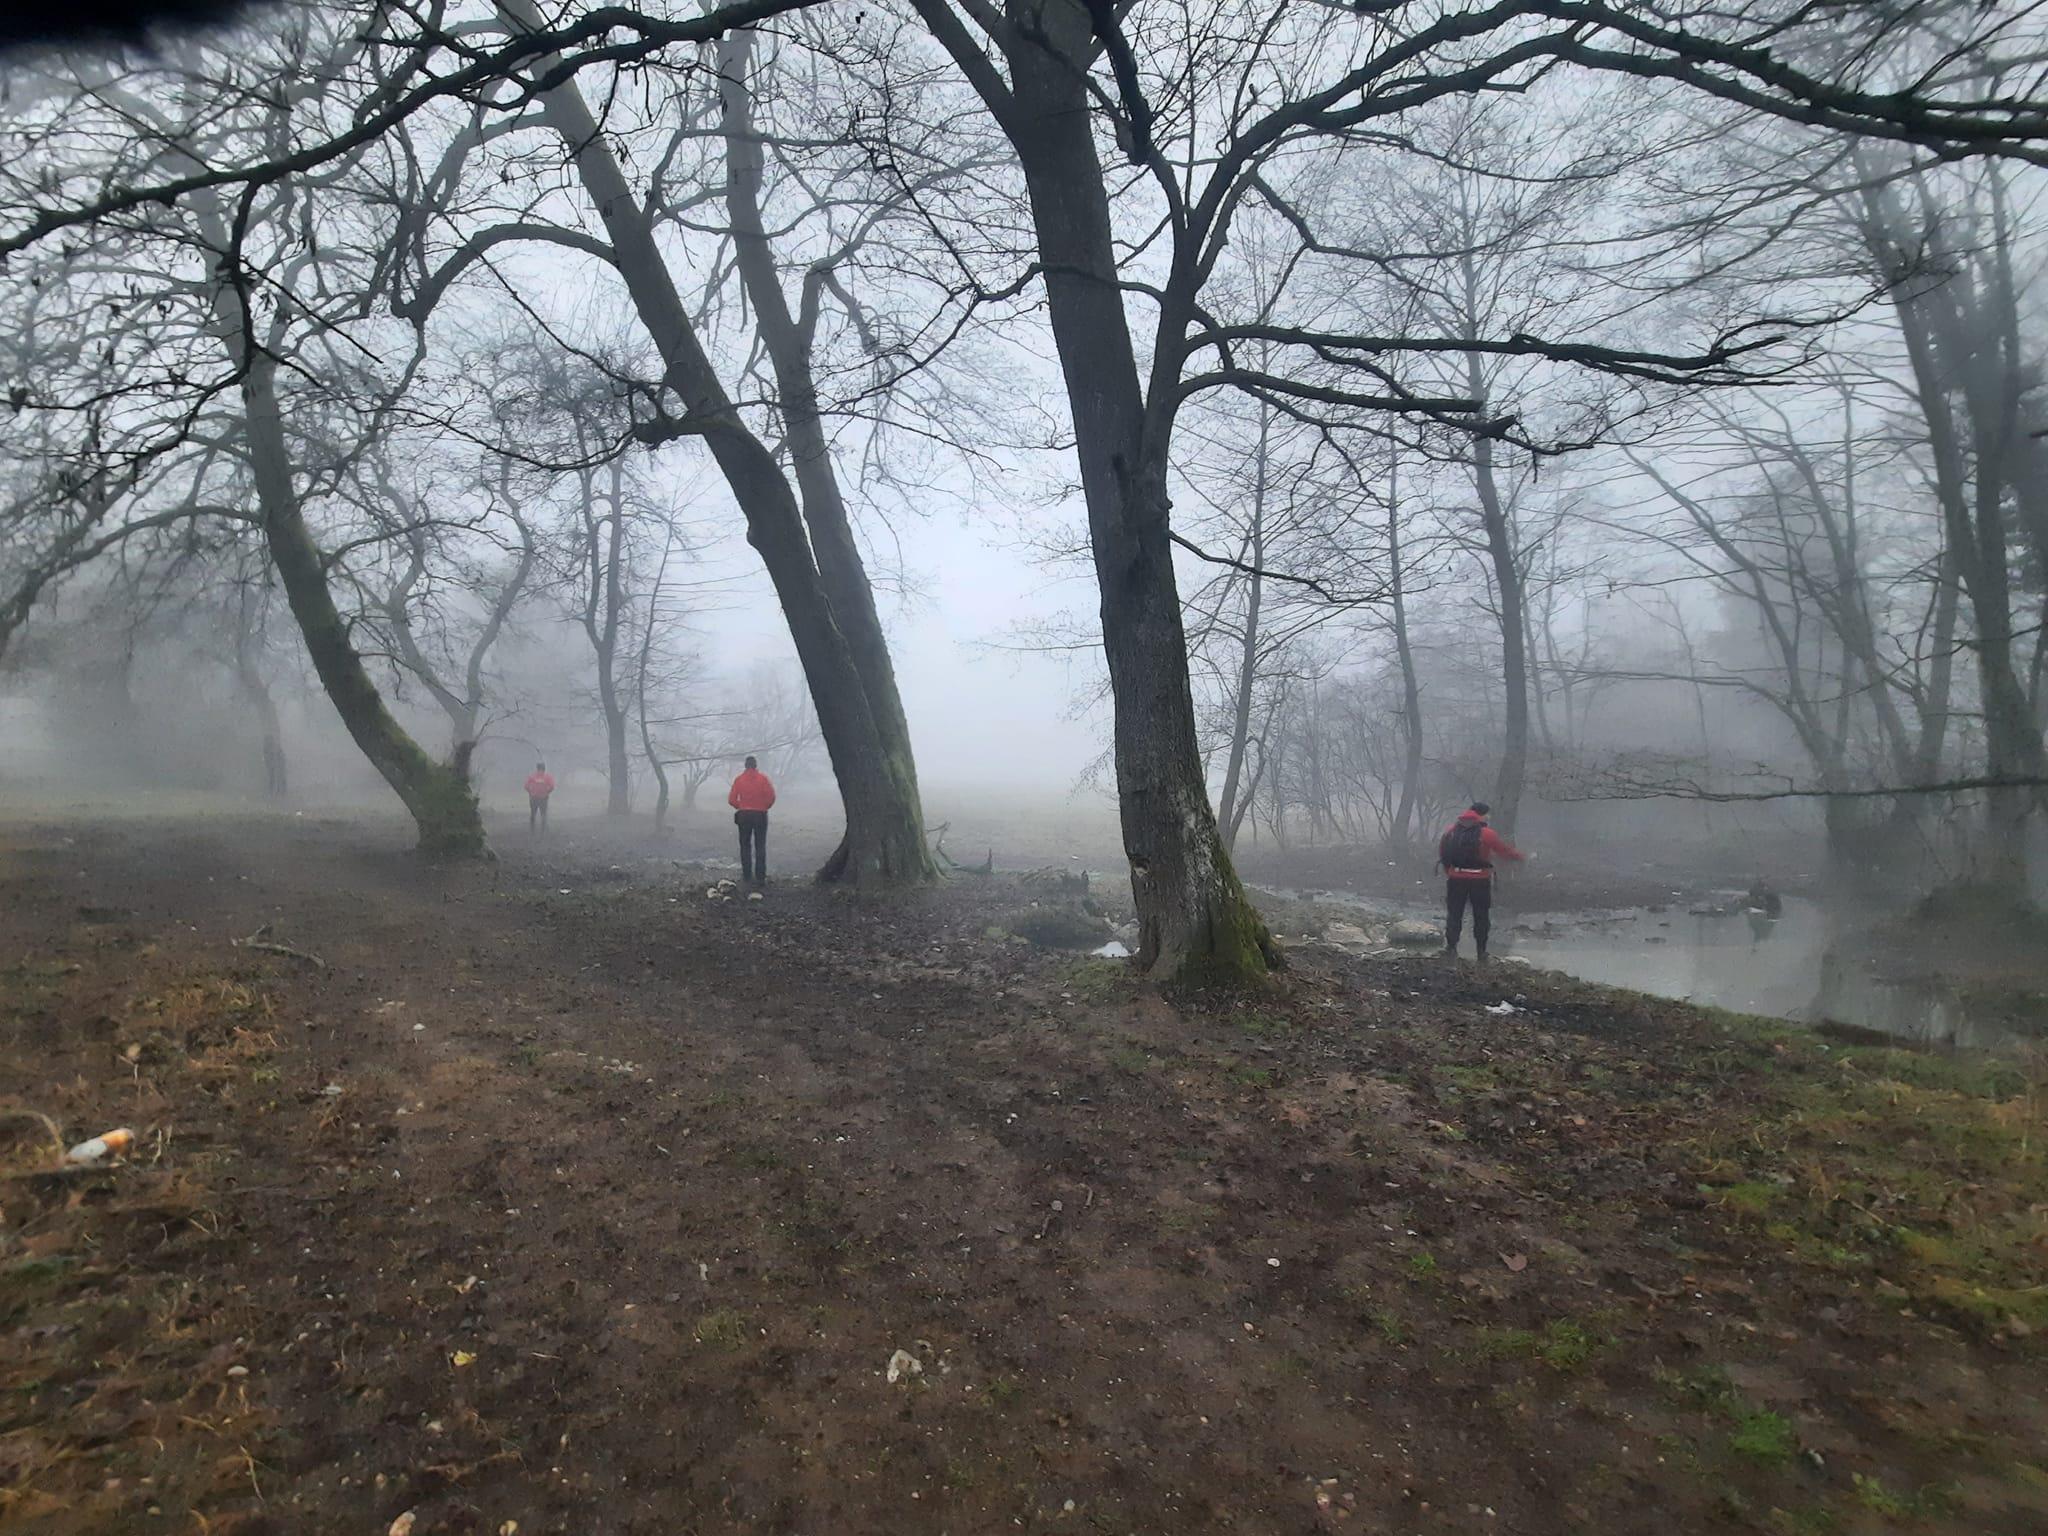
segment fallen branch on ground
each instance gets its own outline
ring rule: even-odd
[[[229,942],[235,947],[279,954],[309,963],[323,970],[328,968],[327,962],[319,956],[292,946],[266,939],[265,935],[271,932],[271,925],[265,924],[245,939],[234,939]]]

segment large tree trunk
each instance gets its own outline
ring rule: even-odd
[[[246,437],[267,546],[316,672],[352,738],[401,799],[417,823],[420,851],[436,857],[476,856],[484,850],[485,839],[476,799],[467,778],[465,753],[450,764],[436,763],[391,716],[355,648],[329,588],[322,555],[304,520],[292,477],[275,384],[275,360],[264,354],[248,361],[241,388],[246,414]]]
[[[816,562],[797,500],[770,450],[748,429],[709,361],[660,250],[649,215],[634,193],[574,81],[543,93],[544,118],[569,149],[577,175],[605,225],[614,260],[637,313],[664,361],[665,381],[684,401],[692,430],[706,442],[748,523],[748,540],[760,555],[781,602],[815,707],[847,818],[844,845],[821,875],[861,884],[924,880],[934,875],[913,783],[893,756]],[[500,0],[500,10],[518,26],[538,30],[539,18],[527,0]],[[545,73],[558,61],[548,56],[536,61],[535,73]]]
[[[792,316],[763,220],[760,202],[764,155],[754,120],[751,83],[755,36],[749,29],[731,34],[719,47],[719,74],[727,170],[726,203],[739,273],[777,383],[778,404],[819,581],[861,680],[885,757],[884,768],[896,798],[896,817],[913,825],[915,850],[926,850],[914,753],[887,640],[839,484],[820,412],[812,360],[815,318]],[[844,839],[821,872],[822,878],[839,878],[854,852]],[[936,864],[924,853],[924,867],[902,869],[902,877],[936,878]],[[908,856],[912,841],[908,832],[901,840]]]
[[[1210,804],[1198,747],[1185,637],[1170,540],[1167,460],[1174,406],[1172,388],[1156,389],[1148,412],[1121,294],[1104,175],[1092,135],[1083,62],[1091,45],[1087,12],[1074,0],[1045,0],[1010,54],[1015,102],[1009,129],[1028,181],[1053,330],[1071,406],[1101,603],[1101,624],[1115,711],[1115,758],[1122,828],[1140,929],[1138,962],[1162,977],[1232,983],[1261,976],[1279,957],[1233,870]]]

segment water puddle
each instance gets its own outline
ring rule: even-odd
[[[1937,985],[1892,983],[1872,976],[1840,955],[1845,921],[1811,901],[1786,897],[1779,917],[1746,910],[1738,893],[1727,893],[1718,912],[1636,909],[1586,919],[1532,920],[1496,919],[1494,950],[1580,979],[1728,1009],[1808,1023],[1834,1021],[1921,1043],[1989,1049],[2014,1043],[2011,1031],[1988,1019],[1975,1018],[1954,994]]]

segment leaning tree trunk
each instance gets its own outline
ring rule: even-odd
[[[1279,959],[1264,923],[1247,898],[1219,834],[1203,774],[1170,534],[1167,459],[1173,416],[1173,390],[1159,388],[1148,412],[1122,299],[1103,172],[1091,129],[1083,61],[1090,47],[1087,14],[1077,3],[1050,3],[1037,12],[1046,35],[1020,40],[1011,55],[1015,113],[1009,130],[1019,151],[1033,207],[1052,326],[1070,401],[1100,597],[1103,641],[1114,701],[1116,766],[1121,820],[1139,923],[1138,962],[1160,976],[1196,981],[1237,982],[1262,976]]]
[[[684,400],[690,422],[717,462],[747,522],[748,540],[759,554],[779,597],[809,688],[845,810],[844,848],[821,875],[855,884],[879,884],[931,878],[933,870],[914,787],[907,788],[820,573],[797,500],[772,453],[748,427],[714,371],[662,255],[649,213],[635,195],[580,91],[571,81],[542,92],[544,119],[568,147],[575,171],[606,229],[617,268],[637,313],[663,360],[666,383]],[[498,0],[501,13],[526,30],[539,30],[539,18],[528,0]],[[533,67],[543,75],[560,61],[544,55]]]
[[[726,207],[734,241],[735,263],[754,313],[756,329],[776,377],[778,404],[819,582],[861,681],[885,755],[884,768],[897,801],[896,814],[913,824],[899,840],[905,862],[902,878],[936,878],[937,868],[927,850],[913,748],[887,641],[838,480],[821,416],[812,358],[815,322],[791,314],[759,205],[765,156],[754,120],[750,73],[754,54],[754,32],[742,29],[720,44],[718,59],[727,174]],[[854,852],[844,838],[820,872],[820,879],[841,879]]]
[[[485,839],[476,799],[467,778],[465,753],[452,764],[436,763],[391,716],[357,651],[329,590],[323,556],[306,524],[293,482],[275,383],[275,361],[265,354],[250,359],[240,386],[246,413],[246,437],[267,547],[316,672],[353,740],[403,801],[417,825],[420,851],[436,857],[476,856],[483,851]]]

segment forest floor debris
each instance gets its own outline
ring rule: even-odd
[[[28,1532],[465,1532],[964,1531],[1093,1527],[1133,1532],[2015,1532],[2047,1526],[2048,1063],[1912,1053],[1517,972],[1514,1014],[1476,967],[1304,945],[1271,990],[1243,996],[1161,996],[1118,963],[987,937],[1027,896],[999,875],[886,904],[785,879],[762,907],[670,900],[706,883],[700,868],[599,881],[613,855],[564,836],[536,849],[509,839],[494,870],[430,869],[347,824],[286,817],[0,830],[0,1099],[36,1107],[69,1137],[130,1124],[144,1156],[0,1187],[0,1525]],[[320,940],[324,970],[227,943],[281,909]],[[35,1124],[0,1148],[5,1173],[50,1161],[53,1136]],[[915,1335],[917,1392],[861,1389]],[[436,1022],[394,1052],[391,1014]]]

